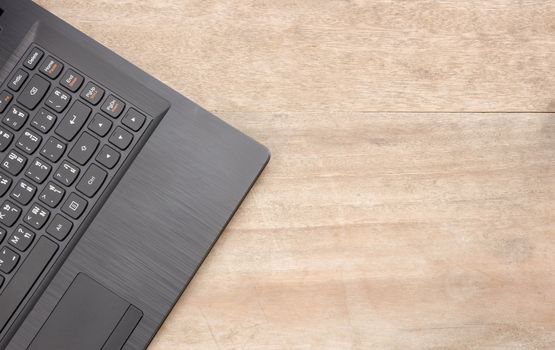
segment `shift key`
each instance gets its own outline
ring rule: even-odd
[[[75,137],[82,127],[85,124],[91,113],[91,109],[83,103],[77,100],[72,106],[60,123],[57,128],[55,132],[67,141],[71,141]]]

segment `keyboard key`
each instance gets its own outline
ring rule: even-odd
[[[100,114],[96,114],[95,116],[89,125],[88,128],[95,133],[101,137],[103,137],[108,133],[112,126],[112,122],[108,119]]]
[[[74,165],[67,161],[63,161],[62,163],[55,173],[54,178],[64,185],[71,186],[78,176],[80,171],[78,167]]]
[[[14,75],[13,75],[8,84],[8,87],[16,92],[20,90],[23,84],[24,84],[28,77],[28,73],[20,69],[18,69]]]
[[[131,108],[126,114],[122,121],[123,124],[135,132],[141,129],[146,119],[146,117],[142,114],[135,110],[136,109]]]
[[[35,237],[35,233],[25,227],[26,226],[19,225],[9,238],[8,240],[9,244],[18,250],[22,252],[26,251],[28,249]]]
[[[41,66],[40,71],[47,76],[52,79],[56,79],[59,75],[63,69],[63,64],[57,60],[50,56],[48,56]]]
[[[56,115],[43,108],[41,108],[35,116],[31,122],[31,125],[40,131],[46,133],[52,128],[55,123],[57,119]]]
[[[0,249],[0,271],[4,272],[4,273],[8,274],[14,269],[17,264],[19,260],[19,255],[9,248],[8,247],[4,247]]]
[[[27,205],[33,198],[36,191],[36,187],[26,180],[22,179],[18,181],[18,182],[12,191],[10,197],[18,202],[23,205]]]
[[[8,227],[14,226],[14,224],[19,218],[21,214],[21,209],[10,201],[6,200],[0,208],[0,223]]]
[[[46,94],[51,84],[45,79],[39,75],[34,75],[21,93],[18,98],[18,102],[25,107],[32,110],[39,104]]]
[[[17,106],[12,106],[9,112],[5,116],[2,121],[2,122],[18,132],[21,128],[25,123],[28,117],[28,113],[23,110]]]
[[[97,105],[102,99],[104,95],[105,91],[93,82],[89,82],[85,87],[80,96],[88,102],[92,104],[93,105]]]
[[[7,192],[11,185],[12,181],[12,179],[2,173],[0,173],[0,196],[2,196]]]
[[[12,149],[6,156],[0,166],[12,175],[16,176],[21,172],[27,161],[25,157],[16,151]]]
[[[64,67],[64,63],[33,45],[5,81],[4,90],[0,89],[0,159],[0,194],[4,199],[0,211],[0,255],[13,259],[13,266],[9,266],[0,256],[0,306],[0,331],[11,318],[34,284],[38,284],[41,276],[60,248],[54,241],[69,240],[77,224],[75,220],[85,219],[94,203],[93,199],[101,195],[111,179],[109,169],[117,170],[140,135],[135,133],[141,131],[151,119],[137,110],[129,107],[128,103],[71,67]],[[5,273],[13,274],[7,281]],[[122,118],[121,123],[113,121],[117,118]]]
[[[0,91],[0,113],[3,113],[9,104],[12,100],[13,99],[13,95],[6,91],[2,91],[1,93]]]
[[[45,208],[36,203],[33,204],[33,205],[24,217],[24,221],[36,229],[42,228],[47,221],[51,213]]]
[[[71,221],[59,214],[57,214],[47,228],[46,231],[49,234],[60,241],[63,241],[71,231],[73,225]]]
[[[71,95],[57,88],[52,91],[52,92],[47,99],[45,103],[50,108],[59,113],[65,110],[71,99]]]
[[[35,68],[40,61],[44,54],[43,51],[37,48],[33,48],[29,53],[23,63],[24,66],[29,69],[32,70]]]
[[[60,123],[56,129],[56,133],[68,141],[71,141],[77,134],[85,123],[89,117],[91,113],[91,109],[80,101],[76,101],[72,106]]]
[[[0,329],[3,329],[14,313],[19,306],[22,300],[26,297],[28,292],[33,286],[56,253],[58,246],[43,235],[38,240],[34,247],[20,267],[18,271],[14,276],[11,281],[0,295],[0,305],[3,305],[0,309]],[[18,258],[16,258],[13,266],[17,265]],[[2,259],[2,252],[0,249],[0,259]],[[7,261],[8,256],[4,257]],[[0,270],[4,269],[0,266]],[[8,264],[6,261],[4,264]]]
[[[113,118],[117,118],[122,113],[125,108],[125,103],[119,99],[112,95],[110,95],[106,100],[101,109],[106,113]]]
[[[54,137],[50,137],[41,151],[41,154],[51,161],[56,163],[64,153],[66,147],[64,143]]]
[[[65,193],[65,190],[61,187],[50,181],[45,187],[39,196],[40,200],[51,208],[55,208],[62,200]]]
[[[35,133],[30,130],[26,130],[21,135],[16,144],[17,147],[27,153],[30,154],[36,151],[37,148],[39,147],[42,140],[41,136]]]
[[[72,159],[79,164],[83,165],[87,163],[96,150],[99,144],[99,141],[87,132],[84,132],[79,138],[73,147],[68,156]]]
[[[118,152],[109,146],[108,145],[104,145],[101,149],[99,153],[96,158],[97,161],[109,169],[111,169],[118,163],[120,156],[119,152]]]
[[[70,195],[63,205],[61,210],[68,215],[74,219],[78,219],[83,213],[88,205],[87,201],[75,193],[71,193]]]
[[[120,127],[117,127],[112,134],[109,139],[109,142],[113,144],[122,150],[125,150],[131,143],[133,139],[133,135],[129,132]]]
[[[13,134],[10,132],[1,127],[0,128],[0,152],[2,152],[10,145],[13,138]]]
[[[107,173],[95,164],[92,164],[87,170],[81,179],[76,187],[79,191],[90,198],[92,198],[100,188],[104,182],[107,176]]]
[[[40,184],[45,181],[49,174],[51,170],[51,166],[46,162],[38,158],[35,158],[25,173],[27,177],[31,179]]]
[[[84,78],[82,76],[70,69],[64,75],[61,80],[61,85],[65,87],[72,92],[76,92],[81,86],[83,82]]]

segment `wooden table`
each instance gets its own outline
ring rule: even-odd
[[[555,110],[555,2],[527,1],[275,0],[38,0],[40,4],[269,147],[273,154],[272,161],[149,348],[153,349],[555,349],[555,116],[547,112]]]

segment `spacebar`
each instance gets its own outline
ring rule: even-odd
[[[58,248],[57,245],[45,237],[41,237],[38,241],[35,246],[5,289],[0,296],[0,332],[3,329],[13,314],[34,284],[54,255]]]

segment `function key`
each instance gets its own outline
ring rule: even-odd
[[[23,226],[19,225],[14,233],[13,232],[8,241],[10,245],[22,252],[28,249],[32,242],[35,237],[35,233]]]
[[[108,145],[104,145],[98,154],[96,158],[97,161],[109,169],[111,169],[118,163],[120,156],[119,152],[118,152],[109,146]]]
[[[0,196],[2,196],[6,193],[10,186],[12,182],[11,178],[1,173],[0,174]],[[1,238],[0,240],[1,242]]]
[[[52,79],[56,79],[60,74],[63,69],[63,64],[59,61],[55,59],[51,56],[48,56],[41,66],[40,71],[47,76]]]
[[[13,99],[13,95],[12,95],[6,91],[2,91],[1,93],[0,91],[0,113],[3,113],[4,111],[12,100]]]
[[[122,150],[125,150],[131,143],[133,139],[133,135],[129,132],[120,127],[117,127],[112,134],[109,139],[109,142],[113,144]]]
[[[125,108],[125,103],[112,95],[110,95],[106,100],[101,109],[106,113],[113,118],[117,118],[122,112]]]
[[[25,165],[27,161],[25,157],[14,150],[11,150],[6,156],[2,162],[0,166],[12,175],[16,176],[20,173],[22,169]]]
[[[31,70],[33,70],[37,65],[43,56],[44,55],[43,51],[37,48],[33,48],[29,53],[23,63],[25,67]]]
[[[122,119],[122,123],[129,128],[134,131],[138,131],[143,125],[146,119],[146,117],[142,114],[135,110],[136,109],[131,108],[126,114],[124,118]]]
[[[63,86],[72,92],[76,92],[81,86],[84,80],[83,76],[80,75],[70,69],[64,74],[60,83]]]
[[[10,132],[0,127],[0,152],[3,152],[10,144],[13,138],[13,134]]]
[[[2,121],[5,124],[17,131],[23,126],[26,121],[28,117],[28,113],[23,110],[19,107],[14,105],[8,113],[5,116]]]
[[[68,215],[74,219],[78,219],[83,213],[88,205],[87,201],[75,193],[71,193],[70,195],[63,205],[61,210]]]
[[[71,99],[71,96],[60,89],[56,88],[51,93],[44,104],[49,107],[55,111],[59,113],[65,110]]]
[[[6,199],[0,208],[0,223],[4,224],[5,226],[10,227],[14,225],[14,224],[19,218],[21,214],[21,209],[11,202]]]
[[[48,159],[53,162],[57,162],[63,154],[66,148],[65,144],[54,137],[50,137],[41,151],[41,154]]]
[[[102,99],[104,95],[105,91],[93,82],[89,82],[85,87],[80,96],[87,101],[93,105],[97,105]]]
[[[20,96],[19,94],[18,100],[21,104],[31,110],[33,110],[40,102],[46,94],[50,86],[49,82],[39,75],[34,75],[26,86]]]
[[[24,83],[27,79],[29,74],[19,68],[14,75],[13,75],[8,84],[8,87],[15,91],[19,91]]]
[[[92,121],[91,122],[88,126],[89,129],[101,137],[103,137],[108,133],[112,126],[112,122],[111,121],[100,114],[96,114]]]
[[[1,228],[0,229],[0,242],[1,244],[3,240],[7,234],[7,231],[5,229]],[[1,287],[1,282],[0,285]]]
[[[51,170],[51,166],[47,163],[39,158],[35,158],[25,173],[27,177],[31,178],[31,179],[40,184],[45,181],[49,174]]]
[[[64,160],[55,173],[54,178],[64,185],[69,186],[73,183],[79,174],[80,171],[78,167]]]
[[[60,241],[64,240],[70,232],[72,228],[73,224],[67,219],[61,215],[57,214],[52,221],[48,227],[47,226],[46,232]]]
[[[15,267],[17,264],[19,260],[19,255],[9,248],[8,247],[4,247],[0,249],[0,271],[1,271],[7,274],[11,272]]]
[[[31,122],[31,125],[40,131],[46,133],[52,128],[55,123],[57,118],[54,114],[43,108],[41,108],[35,116]]]

